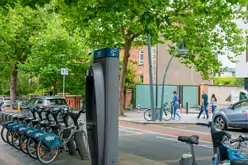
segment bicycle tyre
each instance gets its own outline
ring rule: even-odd
[[[7,132],[7,129],[3,127],[2,128],[1,133],[1,137],[3,141],[4,142],[8,144],[7,140],[6,139],[6,134],[4,133],[5,129]]]
[[[152,114],[151,109],[146,109],[144,113],[144,119],[147,121],[152,121]],[[147,116],[146,117],[146,115],[147,115]]]
[[[40,153],[40,150],[43,150],[41,149],[41,145],[42,145],[44,144],[40,141],[39,141],[36,148],[36,156],[37,158],[41,164],[49,164],[53,162],[56,158],[58,156],[59,150],[58,148],[52,150],[56,150],[56,153],[55,154],[50,160],[46,161],[41,158],[45,155],[42,153]],[[44,146],[46,146],[45,144]]]
[[[27,148],[27,152],[30,157],[34,159],[37,159],[37,153],[36,152],[37,144],[31,137],[29,138],[28,138],[26,146]],[[31,142],[33,142],[35,146],[35,152],[33,155],[31,152]]]
[[[163,110],[163,114],[162,118],[164,121],[168,121],[172,119],[172,114],[170,110]]]
[[[20,141],[20,134],[19,136],[18,132],[14,132],[11,139],[13,146],[18,150],[20,150],[20,145],[18,144],[20,144],[19,140]],[[19,139],[18,143],[14,142],[18,139],[18,141]],[[15,136],[18,135],[17,137]]]
[[[25,154],[29,154],[27,152],[27,143],[26,145],[27,141],[27,138],[23,135],[22,134],[19,141],[20,145],[19,143],[21,151]]]

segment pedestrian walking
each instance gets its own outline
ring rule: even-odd
[[[208,111],[208,96],[203,90],[202,92],[202,103],[201,107],[200,112],[197,118],[199,119],[202,113],[205,111],[207,118],[208,119],[209,118]]]
[[[179,107],[179,101],[180,101],[178,96],[175,90],[173,93],[174,94],[173,99],[173,106],[174,114],[173,112],[174,115],[173,120],[175,120],[175,117],[178,116],[180,121],[180,116],[177,112],[177,111]]]
[[[215,95],[216,94],[212,94],[210,102],[211,102],[212,108],[212,113],[213,115],[217,107],[217,99]]]

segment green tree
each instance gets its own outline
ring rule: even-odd
[[[61,68],[69,68],[69,75],[66,79],[66,92],[76,94],[82,94],[85,86],[85,79],[88,67],[91,62],[88,55],[87,48],[84,42],[80,36],[80,33],[77,29],[73,32],[69,32],[64,26],[64,20],[56,13],[56,19],[52,19],[49,23],[47,29],[37,35],[32,37],[31,40],[33,44],[32,48],[32,52],[25,64],[22,65],[22,69],[27,73],[29,73],[35,76],[39,79],[39,88],[49,91],[53,88],[53,93],[56,94],[62,91],[63,80],[61,74]]]
[[[176,44],[184,40],[189,51],[189,55],[181,59],[182,63],[189,67],[195,66],[196,71],[201,72],[204,79],[208,79],[210,75],[221,72],[220,68],[221,64],[216,58],[215,53],[217,50],[219,54],[224,54],[224,46],[236,55],[240,55],[244,48],[244,38],[240,37],[242,32],[232,20],[244,17],[244,13],[241,9],[247,5],[247,0],[232,0],[204,1],[194,0],[182,1],[158,0],[154,1],[142,0],[144,1],[137,0],[127,1],[105,0],[100,1],[96,0],[84,1],[73,1],[67,0],[66,2],[70,4],[70,13],[75,20],[81,27],[88,28],[88,32],[84,35],[88,39],[88,43],[92,48],[115,47],[124,48],[123,65],[121,75],[121,85],[120,96],[121,104],[120,115],[124,115],[124,89],[127,72],[128,60],[130,56],[129,52],[132,46],[139,45],[146,45],[147,41],[147,35],[150,34],[152,38],[152,44],[162,43],[171,41],[171,54],[175,49]],[[231,61],[236,57],[229,57]]]
[[[41,27],[42,22],[37,18],[37,14],[31,8],[27,7],[23,7],[17,3],[12,7],[7,5],[3,8],[0,7],[0,37],[2,42],[0,44],[0,61],[5,63],[5,65],[11,67],[11,71],[10,73],[11,77],[10,94],[12,103],[16,99],[17,93],[18,71],[18,64],[25,62],[30,52],[31,43],[29,39],[30,36],[35,34]]]

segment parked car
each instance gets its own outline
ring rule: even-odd
[[[50,109],[58,110],[59,108],[63,108],[65,110],[69,110],[69,106],[65,99],[63,97],[49,96],[44,96],[40,97],[35,97],[30,100],[27,105],[27,107],[33,108],[39,106],[37,107],[44,108],[52,108]]]
[[[27,104],[30,100],[26,98],[21,98],[23,99],[19,99],[15,101],[12,105],[12,109],[18,109],[18,103],[20,103],[20,106],[21,108],[27,105]]]
[[[1,110],[6,107],[9,107],[10,105],[10,98],[4,97],[6,98],[2,98],[0,102],[0,108]]]
[[[224,130],[228,128],[229,127],[237,128],[241,128],[248,129],[248,99],[243,99],[245,100],[241,100],[231,105],[227,108],[220,109],[220,110],[213,114],[213,118],[212,119],[214,123]]]

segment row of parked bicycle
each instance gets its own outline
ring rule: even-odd
[[[240,135],[238,138],[232,139],[231,134],[218,128],[218,126],[214,123],[210,122],[208,123],[196,123],[196,125],[199,125],[209,127],[210,129],[212,139],[214,154],[212,158],[212,165],[248,165],[248,137],[243,136],[245,135]],[[191,163],[189,163],[189,160],[183,158],[183,155],[180,161],[180,165],[197,165],[197,163],[195,157],[194,145],[198,145],[199,141],[199,136],[195,135],[191,135],[193,136],[180,136],[178,137],[178,141],[184,142],[190,145],[191,151],[191,156],[193,156],[189,158]]]
[[[24,154],[28,154],[31,158],[39,160],[42,164],[49,164],[54,161],[58,154],[63,151],[67,150],[66,144],[70,141],[73,140],[74,136],[77,131],[82,131],[85,137],[87,136],[83,130],[83,123],[78,121],[79,118],[82,111],[77,114],[64,110],[65,109],[54,110],[47,108],[40,108],[32,108],[24,109],[32,115],[29,117],[17,114],[8,114],[10,117],[8,121],[2,124],[1,137],[4,142],[14,147],[18,150],[21,150]]]

